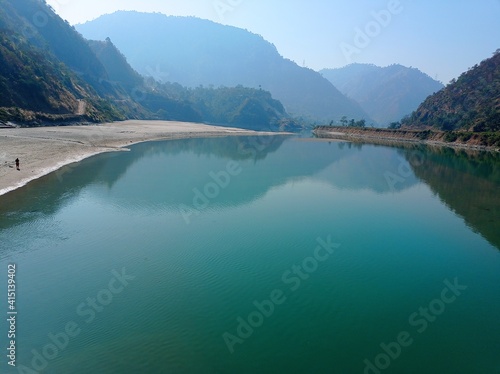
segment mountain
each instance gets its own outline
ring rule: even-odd
[[[117,82],[130,92],[135,88],[144,86],[144,78],[129,65],[125,57],[116,47],[108,37],[105,41],[98,41],[88,40],[87,43],[100,62],[104,67],[107,73],[107,83]]]
[[[402,125],[410,127],[431,127],[435,129],[448,131],[452,130],[482,132],[500,132],[500,48],[489,58],[474,66],[440,91],[426,99],[409,117],[402,120]]]
[[[425,98],[443,88],[442,84],[415,68],[408,68],[397,64],[386,67],[380,67],[370,64],[356,64],[337,69],[324,69],[319,72],[344,94],[358,102],[368,115],[381,125],[387,125],[392,122],[398,121],[404,116],[412,113]]]
[[[204,118],[213,123],[226,123],[232,126],[239,127],[244,126],[253,130],[262,129],[273,130],[277,129],[291,131],[299,130],[302,128],[287,117],[286,111],[281,103],[277,100],[273,99],[269,91],[251,89],[240,86],[232,88],[221,87],[216,89],[210,88],[198,88],[188,91],[190,96],[189,100],[192,104],[194,108],[200,112]],[[249,127],[248,124],[254,125]]]
[[[0,121],[14,121],[28,126],[80,122],[98,122],[129,119],[156,119],[206,122],[250,128],[257,130],[300,129],[290,118],[279,101],[274,99],[265,90],[247,89],[242,87],[190,90],[179,85],[160,84],[152,79],[146,79],[134,70],[109,38],[103,41],[86,40],[72,27],[55,14],[43,0],[18,0],[14,1],[0,0]]]
[[[208,86],[212,85],[233,87],[239,85],[254,88],[261,88],[270,92],[274,98],[282,102],[287,112],[310,119],[325,121],[337,120],[344,116],[357,119],[370,119],[357,103],[341,94],[329,81],[313,70],[300,67],[293,62],[282,57],[274,46],[260,36],[241,29],[191,17],[171,17],[163,15],[120,11],[75,27],[88,39],[103,40],[109,36],[127,58],[131,65],[140,73],[164,82],[176,82],[189,87]]]
[[[18,0],[14,1],[0,0],[0,58],[3,62],[0,66],[0,83],[1,87],[0,102],[0,120],[12,120],[35,125],[73,121],[88,121],[97,122],[135,118],[141,118],[147,115],[147,111],[135,104],[123,87],[107,84],[109,77],[106,69],[93,52],[87,42],[77,31],[55,14],[45,2],[40,0]]]
[[[122,87],[138,102],[151,113],[149,118],[162,119],[173,119],[198,122],[202,121],[216,124],[242,127],[257,130],[275,130],[281,127],[292,131],[297,129],[296,125],[290,120],[281,103],[272,98],[268,91],[245,88],[241,86],[233,87],[205,88],[199,87],[190,90],[178,84],[160,83],[151,78],[146,79],[138,73],[128,64],[127,60],[110,39],[106,37],[105,41],[88,40],[88,44],[108,72],[109,80],[107,84]]]
[[[123,92],[125,96],[118,100],[121,106],[126,106],[133,109],[133,113],[128,113],[129,117],[134,116],[146,119],[160,119],[201,122],[203,119],[199,113],[188,103],[184,100],[173,98],[166,92],[159,92],[157,82],[147,80],[133,69],[128,63],[125,57],[116,47],[108,37],[105,41],[98,41],[88,40],[87,42],[91,49],[105,69],[107,74],[107,79],[101,79],[102,85],[115,90]]]
[[[20,107],[48,113],[61,114],[76,113],[78,106],[78,96],[87,89],[80,85],[68,69],[57,68],[54,61],[47,60],[38,50],[21,41],[13,42],[5,31],[0,31],[0,107]]]

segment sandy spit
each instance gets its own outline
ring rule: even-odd
[[[145,121],[132,120],[128,121],[108,123],[88,126],[73,126],[0,129],[0,196],[25,185],[30,181],[39,178],[68,164],[82,160],[96,154],[113,151],[127,151],[126,146],[147,141],[158,140],[238,135],[276,135],[276,133],[269,133],[200,124],[168,121]],[[18,157],[20,161],[20,171],[16,170],[15,161]]]

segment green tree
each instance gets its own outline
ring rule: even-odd
[[[360,120],[355,123],[355,127],[359,127],[362,128],[366,127],[366,121],[363,119]]]

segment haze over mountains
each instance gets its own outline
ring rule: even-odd
[[[98,122],[131,119],[158,119],[205,122],[256,129],[274,130],[281,129],[294,130],[296,126],[281,104],[265,90],[236,87],[189,90],[179,85],[161,84],[151,79],[145,79],[130,67],[126,59],[109,39],[102,41],[87,41],[72,27],[58,16],[41,0],[18,0],[14,1],[0,0],[0,121],[14,121],[28,125],[45,125],[53,123]]]
[[[319,72],[334,84],[344,95],[357,101],[368,114],[372,118],[381,125],[386,126],[392,122],[398,121],[406,115],[411,113],[430,95],[440,90],[444,87],[441,83],[433,79],[416,68],[410,68],[396,64],[386,67],[380,67],[370,64],[353,64],[337,69],[324,69]]]
[[[0,0],[0,121],[17,121],[31,125],[67,122],[98,122],[129,119],[159,119],[203,122],[261,130],[300,130],[304,125],[336,123],[343,117],[368,125],[384,126],[410,115],[402,124],[409,126],[432,126],[441,130],[497,131],[499,114],[498,54],[477,66],[446,87],[416,69],[395,65],[383,68],[372,65],[355,64],[339,69],[324,69],[320,73],[300,66],[280,55],[274,45],[257,35],[245,30],[191,17],[171,17],[163,15],[120,11],[76,27],[88,40],[62,19],[42,0]]]
[[[268,90],[274,97],[282,102],[288,113],[314,120],[325,121],[338,120],[344,115],[350,118],[371,120],[356,102],[345,97],[330,82],[315,71],[301,67],[293,62],[282,57],[273,45],[259,36],[244,30],[196,18],[170,17],[164,15],[122,11],[100,17],[95,20],[75,27],[88,39],[102,40],[109,37],[123,53],[134,68],[141,74],[152,76],[157,80],[176,82],[189,87],[206,86],[233,86],[240,85]]]

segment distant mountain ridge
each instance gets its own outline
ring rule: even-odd
[[[76,30],[54,13],[44,0],[0,0],[0,122],[13,121],[26,126],[42,126],[51,124],[97,122],[131,119],[156,119],[205,122],[251,128],[256,130],[301,129],[290,118],[281,104],[266,91],[239,87],[212,89],[198,89],[192,91],[180,86],[160,84],[151,78],[146,79],[134,70],[109,38],[102,41],[90,41],[83,38]]]
[[[449,131],[454,130],[478,132],[500,132],[500,48],[491,56],[461,75],[458,79],[454,80],[443,89],[426,99],[409,117],[402,120],[402,125],[409,127],[431,127],[435,129]]]
[[[398,121],[404,116],[412,113],[425,98],[443,88],[442,84],[415,68],[409,68],[396,64],[385,67],[380,67],[370,64],[361,64],[355,63],[339,69],[324,69],[319,72],[339,89],[344,95],[357,101],[370,116],[381,125],[385,126],[392,122]]]
[[[127,58],[131,65],[140,73],[162,81],[176,82],[189,87],[208,86],[235,86],[240,85],[267,90],[277,99],[281,101],[290,114],[323,121],[338,120],[344,115],[350,118],[371,120],[355,101],[347,98],[334,87],[329,81],[313,70],[300,67],[292,61],[283,58],[272,44],[266,41],[262,37],[244,30],[192,17],[173,17],[157,14],[120,11],[109,15],[104,15],[93,21],[74,26],[88,39],[103,40],[109,36]]]

